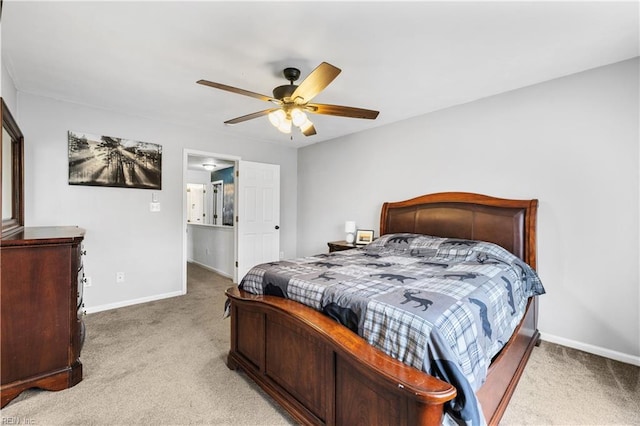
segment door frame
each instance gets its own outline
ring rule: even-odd
[[[182,294],[187,294],[187,232],[188,228],[187,219],[187,205],[186,192],[188,165],[188,157],[191,156],[205,157],[230,161],[234,161],[234,170],[238,170],[238,164],[242,157],[232,155],[215,153],[211,152],[184,148],[183,153],[182,180],[182,247]],[[234,259],[238,259],[238,227],[234,220]],[[236,190],[234,193],[234,209],[238,207],[238,191],[236,186]],[[234,266],[233,279],[234,283],[238,283],[237,270]]]
[[[221,180],[216,180],[218,181],[213,181],[209,183],[207,190],[210,190],[212,195],[212,201],[215,197],[216,201],[216,210],[212,209],[211,216],[215,216],[218,212],[219,209],[222,213],[224,200],[223,193],[224,189],[223,189],[219,195],[214,192],[215,185],[220,185],[224,188],[224,182]],[[220,214],[219,218],[222,224],[222,214]],[[218,206],[218,201],[221,203]],[[235,201],[234,203],[234,210],[235,208]]]

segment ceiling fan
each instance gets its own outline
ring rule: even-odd
[[[329,115],[365,119],[374,119],[379,115],[378,111],[345,106],[314,103],[310,101],[322,91],[337,77],[341,70],[333,65],[323,62],[317,67],[298,85],[293,84],[300,76],[300,70],[292,67],[284,68],[283,73],[284,77],[288,80],[290,84],[279,86],[273,89],[273,97],[222,84],[204,80],[197,81],[197,83],[219,89],[255,98],[275,104],[276,107],[245,115],[225,121],[225,124],[236,124],[267,115],[271,123],[282,132],[287,134],[291,132],[292,124],[299,128],[306,137],[316,134],[316,129],[305,113]]]

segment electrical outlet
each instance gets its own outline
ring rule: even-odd
[[[285,254],[282,250],[279,254],[279,259],[282,260],[284,259],[285,255]]]
[[[92,285],[92,281],[91,277],[84,277],[83,279],[84,287],[91,287]]]
[[[123,283],[125,280],[125,273],[123,272],[117,272],[116,275],[116,282],[119,283]]]
[[[158,202],[151,202],[150,205],[150,211],[153,212],[160,212],[161,210],[160,203]]]

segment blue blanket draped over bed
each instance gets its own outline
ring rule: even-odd
[[[325,313],[361,336],[372,345],[398,360],[448,382],[457,388],[458,396],[446,406],[446,412],[457,422],[483,425],[485,421],[474,392],[484,383],[491,360],[510,338],[525,312],[528,298],[545,292],[536,272],[521,260],[501,247],[491,243],[402,233],[385,235],[361,249],[355,249],[259,265],[251,269],[243,279],[239,288],[252,293],[273,295],[292,299]]]

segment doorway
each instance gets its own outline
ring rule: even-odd
[[[279,236],[280,206],[280,165],[243,161],[238,157],[208,152],[185,149],[183,159],[183,257],[182,266],[183,294],[187,293],[187,262],[189,258],[188,248],[190,226],[192,232],[196,229],[204,236],[199,247],[205,251],[208,247],[214,252],[204,253],[212,259],[221,259],[225,262],[230,262],[231,273],[224,273],[237,284],[252,265],[278,260],[280,240]],[[189,223],[187,188],[189,177],[201,176],[203,194],[202,223]],[[222,224],[208,223],[207,212],[211,218],[214,214],[214,191],[206,191],[213,183],[217,184],[222,179]],[[235,170],[229,174],[233,179],[225,177],[225,173],[217,174],[208,169],[217,162],[223,165],[222,170]],[[218,237],[227,241],[221,245],[210,246],[212,233],[217,233]],[[216,268],[200,265],[217,272]],[[193,175],[204,170],[207,172]]]
[[[238,166],[239,157],[203,151],[185,149],[183,156],[183,195],[182,199],[183,211],[183,233],[182,290],[185,295],[187,291],[187,262],[192,262],[237,282],[237,269],[234,264],[237,257],[237,226],[234,226],[235,207],[237,203],[237,194],[234,176]]]

